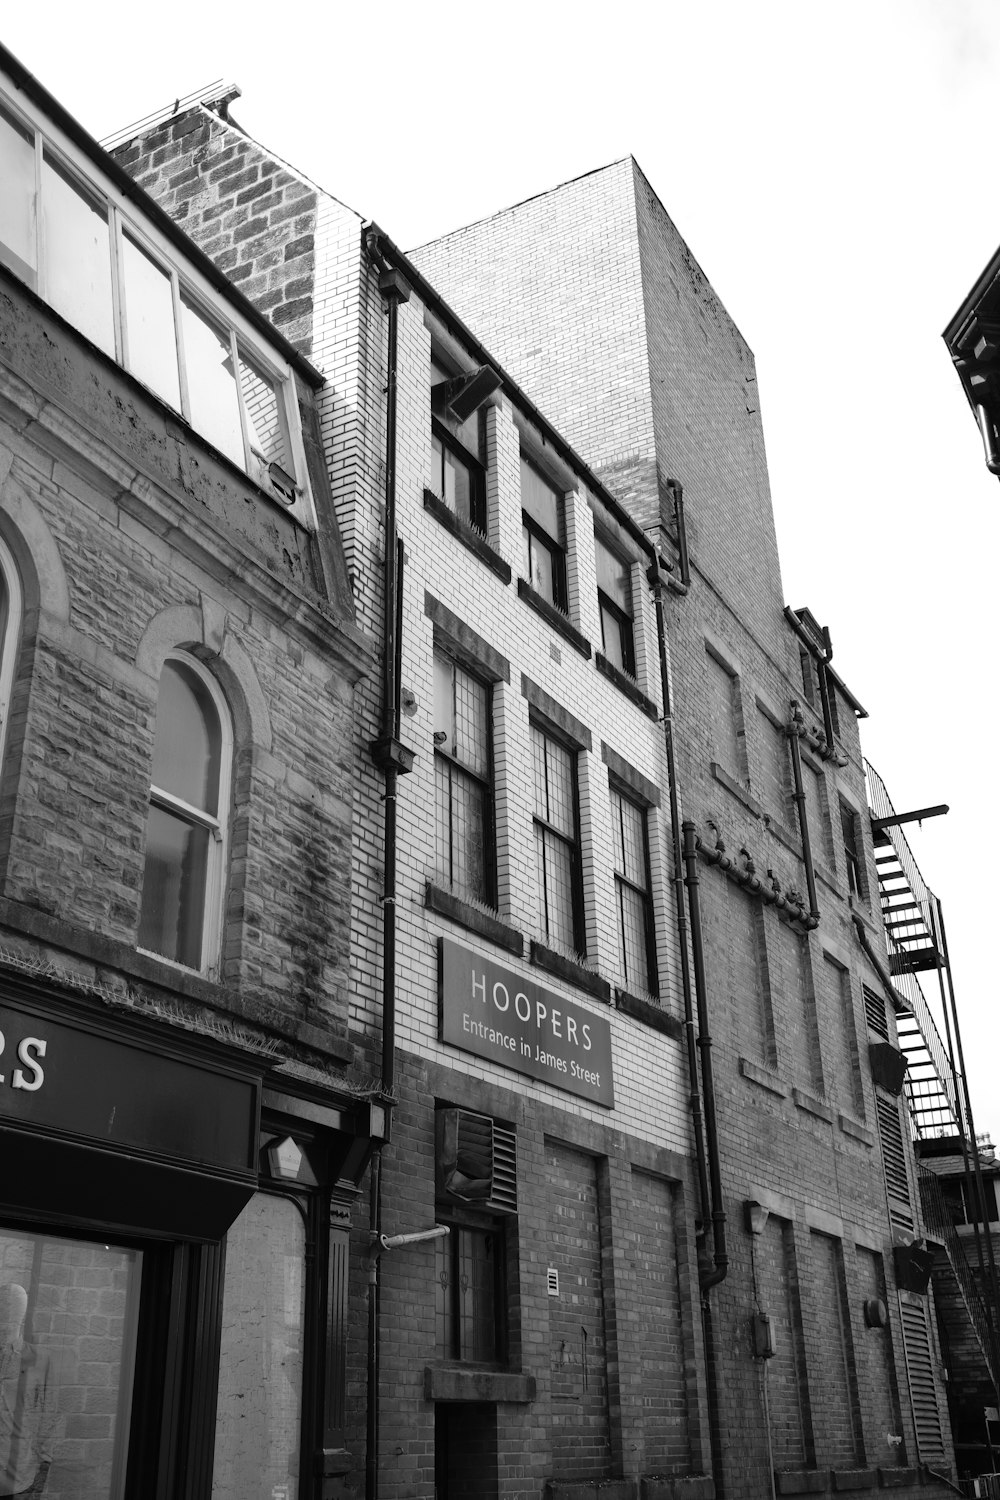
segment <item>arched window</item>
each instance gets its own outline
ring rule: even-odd
[[[220,942],[229,808],[232,741],[228,712],[213,678],[196,662],[187,656],[173,655],[166,659],[160,679],[138,946],[191,969],[206,971],[216,968]]]
[[[15,673],[18,636],[21,616],[22,596],[19,576],[11,558],[4,546],[0,543],[0,764],[4,753],[11,692]]]

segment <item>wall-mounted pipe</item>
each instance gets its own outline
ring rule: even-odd
[[[701,859],[707,863],[718,867],[737,884],[759,898],[763,904],[773,906],[810,931],[818,925],[818,919],[809,912],[797,892],[790,891],[786,894],[781,891],[780,884],[770,870],[771,884],[770,888],[756,875],[753,862],[747,854],[747,866],[741,869],[726,851],[724,843],[718,838],[714,848],[696,836],[695,845]]]
[[[663,730],[667,772],[672,848],[672,878],[678,931],[690,1106],[693,1128],[702,1232],[707,1234],[710,1212],[710,1200],[703,1117],[697,1055],[696,1029],[689,963],[688,927],[685,902],[681,828],[673,730],[672,693],[669,671],[662,579],[654,552],[648,578],[654,594],[663,714]]]
[[[799,739],[803,726],[797,700],[793,699],[791,703],[791,721],[786,731],[791,748],[794,790],[793,794],[798,812],[799,827],[802,844],[810,914],[816,924],[821,916],[819,912],[806,805],[806,795],[804,790]]]
[[[698,1042],[704,1098],[705,1128],[712,1207],[714,1269],[701,1277],[701,1289],[703,1294],[724,1279],[728,1270],[726,1227],[716,1115],[712,1052],[700,910],[700,883],[698,875],[697,831],[694,822],[684,821],[682,826],[685,881],[688,897],[695,993],[698,1023]]]
[[[366,251],[379,272],[379,289],[387,303],[388,328],[386,394],[386,439],[384,519],[382,681],[380,735],[371,747],[372,758],[384,775],[382,1039],[382,1091],[391,1098],[395,1085],[397,814],[398,774],[410,770],[413,757],[400,743],[398,736],[402,549],[399,544],[396,516],[398,341],[398,306],[409,299],[409,287],[398,272],[385,264],[377,234],[366,235]],[[380,1278],[378,1256],[373,1256],[369,1270],[366,1449],[366,1500],[377,1500],[380,1403],[380,1367],[381,1359]],[[373,1157],[370,1183],[369,1230],[374,1244],[381,1240],[382,1180],[382,1147]]]
[[[997,429],[990,414],[985,406],[980,403],[975,405],[975,411],[983,442],[985,459],[988,470],[993,474],[1000,475],[1000,444],[998,440]]]

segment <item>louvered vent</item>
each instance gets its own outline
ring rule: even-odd
[[[889,1041],[889,1030],[885,999],[867,986],[863,986],[864,1003],[867,1022],[870,1031]]]
[[[436,1163],[438,1192],[448,1198],[485,1207],[497,1212],[512,1213],[517,1211],[516,1138],[515,1129],[498,1123],[490,1117],[459,1109],[439,1109],[436,1116]]]
[[[899,1297],[904,1349],[919,1459],[923,1461],[941,1458],[944,1454],[944,1445],[933,1372],[933,1353],[925,1299],[900,1292]]]
[[[887,1191],[890,1197],[898,1200],[909,1208],[911,1204],[904,1146],[898,1106],[895,1101],[876,1093],[876,1109]]]

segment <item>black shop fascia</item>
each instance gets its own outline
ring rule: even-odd
[[[268,1400],[266,1369],[260,1369],[260,1392],[235,1387],[255,1380],[254,1351],[241,1344],[248,1311],[239,1298],[265,1304],[271,1344],[285,1340],[296,1389],[282,1398],[281,1433],[266,1431],[276,1485],[302,1497],[350,1466],[344,1440],[348,1243],[351,1205],[372,1150],[386,1132],[383,1106],[312,1081],[284,1077],[274,1057],[169,1022],[117,1006],[44,975],[2,967],[0,982],[0,1493],[77,1494],[207,1498],[221,1488],[220,1463],[237,1487],[247,1482],[239,1464],[255,1464],[232,1421],[242,1399]]]

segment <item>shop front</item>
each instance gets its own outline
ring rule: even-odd
[[[271,1058],[72,993],[40,977],[7,971],[0,992],[0,1495],[44,1495],[47,1500],[120,1500],[124,1497],[308,1500],[338,1495],[349,1463],[343,1434],[349,1212],[382,1117],[378,1106],[282,1079]]]

